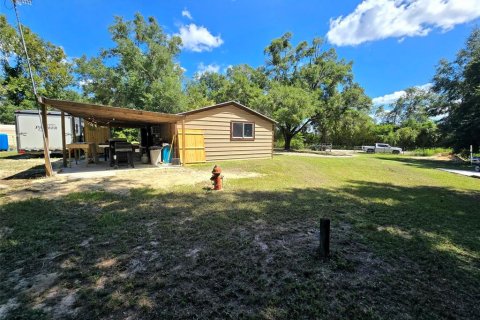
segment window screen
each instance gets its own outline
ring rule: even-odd
[[[245,139],[250,140],[254,139],[254,123],[240,122],[232,122],[231,133],[231,137],[234,139],[239,139],[237,140]]]
[[[232,137],[237,138],[243,138],[243,123],[233,123],[232,126]]]
[[[251,123],[245,123],[244,126],[244,132],[243,136],[246,138],[253,138],[253,124]]]

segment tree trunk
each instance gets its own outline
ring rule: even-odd
[[[285,142],[284,150],[285,150],[289,151],[291,147],[291,141],[293,137],[292,136],[288,134],[284,134],[284,138]]]

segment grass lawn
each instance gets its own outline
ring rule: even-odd
[[[440,171],[434,168],[453,166],[435,161],[384,155],[359,155],[355,157],[322,158],[318,157],[277,156],[272,160],[263,160],[221,163],[225,177],[225,191],[216,193],[204,190],[200,184],[159,190],[133,187],[127,196],[99,190],[69,194],[49,200],[34,198],[13,202],[6,199],[7,189],[0,189],[0,316],[22,319],[78,318],[83,319],[167,319],[172,318],[199,319],[225,318],[283,319],[479,319],[480,312],[480,180]],[[330,217],[332,221],[332,258],[322,262],[317,256],[319,217]],[[228,180],[229,172],[259,172],[262,177]],[[205,172],[206,180],[213,164],[192,167]]]
[[[18,154],[16,151],[0,151],[0,159],[3,158],[5,158],[15,156]]]

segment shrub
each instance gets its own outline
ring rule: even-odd
[[[305,147],[303,134],[299,133],[292,138],[290,147],[295,150],[304,149]],[[279,137],[275,140],[274,147],[277,148],[284,148],[285,144],[284,139],[283,137]]]
[[[439,154],[450,154],[454,151],[452,149],[444,148],[418,148],[412,151],[412,155],[417,156],[431,156]]]
[[[299,150],[300,149],[304,149],[305,145],[304,144],[304,138],[302,134],[300,133],[298,133],[298,134],[294,136],[291,142],[291,149]]]

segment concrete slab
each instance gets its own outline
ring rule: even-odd
[[[57,171],[57,175],[72,178],[96,178],[116,176],[119,173],[123,173],[148,170],[152,170],[175,169],[181,168],[181,166],[165,165],[161,165],[155,166],[150,164],[146,164],[136,163],[134,168],[128,167],[126,165],[120,166],[116,169],[109,166],[108,162],[100,161],[94,165],[93,163],[86,166],[84,160],[79,160],[78,164],[72,163],[71,167],[61,168]]]
[[[438,169],[444,171],[448,172],[462,175],[467,176],[478,178],[480,178],[480,172],[470,171],[466,170],[462,170],[448,169],[440,168]]]

